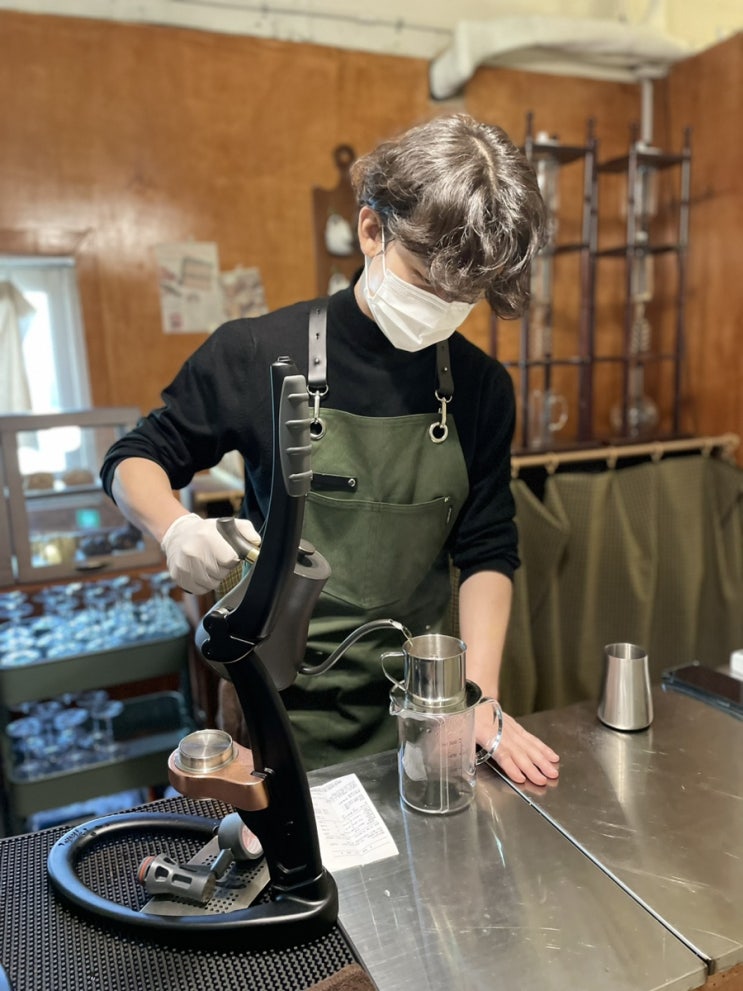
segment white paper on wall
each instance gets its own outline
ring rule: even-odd
[[[220,277],[220,281],[223,297],[224,319],[231,319],[255,317],[268,312],[260,270],[256,267],[245,267],[239,266],[230,271],[223,272]]]
[[[218,245],[211,242],[185,242],[159,245],[154,248],[157,261],[163,333],[210,333],[224,320],[224,312],[219,273]]]

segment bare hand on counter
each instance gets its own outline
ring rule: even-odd
[[[493,759],[507,776],[513,781],[520,784],[528,781],[538,785],[544,785],[559,776],[559,756],[549,747],[538,738],[527,731],[512,717],[503,712],[503,734]]]
[[[217,532],[217,519],[205,519],[193,513],[177,517],[164,534],[161,544],[171,576],[178,586],[195,594],[202,594],[215,589],[240,562],[237,554],[226,540]],[[260,536],[248,520],[235,520],[241,536],[255,547],[260,546]]]
[[[460,585],[459,610],[461,637],[468,644],[467,663],[467,675],[491,698],[498,698],[500,667],[512,596],[512,583],[505,575],[489,571],[480,571],[468,578]],[[503,733],[493,759],[510,779],[520,784],[527,780],[541,786],[558,777],[558,755],[547,745],[524,729],[515,719],[503,712]],[[478,707],[476,718],[476,736],[478,744],[486,750],[490,750],[496,733],[488,706]]]

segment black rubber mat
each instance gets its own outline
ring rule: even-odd
[[[186,949],[128,935],[70,909],[59,900],[47,877],[46,860],[53,843],[67,832],[67,827],[59,827],[0,840],[0,884],[2,888],[2,924],[0,934],[0,964],[6,971],[13,991],[204,991],[303,991],[359,959],[341,929],[336,925],[326,936],[282,950],[263,951]],[[163,839],[142,834],[132,840],[101,843],[90,856],[81,857],[78,875],[98,894],[137,910],[149,897],[136,880],[136,868],[145,855],[156,852]],[[178,798],[150,804],[147,810],[176,812],[220,818],[232,810],[229,806]],[[169,854],[180,862],[186,862],[201,846],[195,838],[169,841]]]

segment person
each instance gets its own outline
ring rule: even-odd
[[[467,677],[496,698],[514,574],[519,562],[510,479],[510,447],[516,418],[513,385],[504,367],[457,331],[475,304],[484,298],[501,318],[517,317],[527,303],[530,262],[544,241],[545,211],[533,169],[503,130],[460,113],[423,121],[356,160],[350,173],[358,205],[358,241],[365,262],[354,283],[325,300],[300,302],[256,318],[232,320],[221,326],[191,356],[162,395],[163,403],[109,450],[101,470],[103,486],[130,521],[160,541],[173,579],[185,590],[199,594],[216,588],[239,560],[216,530],[216,521],[189,513],[174,493],[233,450],[244,460],[245,492],[239,525],[243,536],[258,546],[270,488],[272,433],[268,367],[280,356],[290,356],[308,380],[313,416],[312,489],[306,501],[303,533],[333,568],[310,623],[306,660],[313,665],[326,657],[352,631],[371,619],[389,615],[415,634],[447,630],[452,574],[458,575],[458,634],[467,646]],[[396,747],[396,720],[389,715],[389,684],[380,668],[380,652],[390,648],[389,633],[359,640],[333,669],[317,677],[300,676],[282,695],[307,769]],[[558,776],[558,755],[506,714],[495,759],[512,781],[542,784]],[[494,735],[491,707],[478,707],[477,742],[489,747]],[[309,330],[312,315],[326,324]]]

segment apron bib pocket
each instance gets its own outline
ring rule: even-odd
[[[406,505],[345,499],[311,491],[305,509],[304,535],[329,561],[333,573],[324,588],[328,594],[367,611],[409,599],[427,575],[445,542],[456,515],[453,499],[447,495],[428,502]]]

